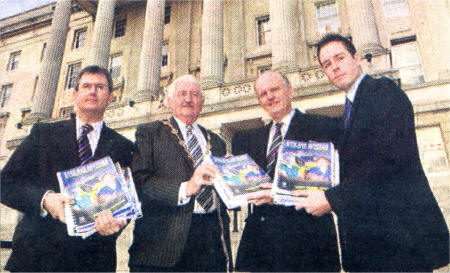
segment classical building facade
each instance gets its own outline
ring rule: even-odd
[[[200,81],[207,98],[199,122],[221,135],[228,143],[236,130],[251,128],[264,124],[269,118],[259,106],[253,92],[253,83],[259,73],[271,69],[284,72],[290,80],[294,89],[294,106],[306,112],[336,116],[343,112],[344,94],[329,84],[317,61],[316,44],[325,33],[337,32],[352,39],[363,59],[364,72],[372,75],[389,77],[397,81],[413,103],[416,119],[416,129],[422,163],[448,220],[449,215],[448,190],[450,142],[450,55],[447,48],[450,43],[450,5],[448,0],[258,0],[236,1],[219,0],[187,1],[154,0],[150,1],[128,1],[112,0],[78,1],[63,0],[0,20],[0,170],[35,122],[66,119],[75,111],[71,99],[71,93],[77,73],[86,65],[97,64],[109,68],[113,76],[115,101],[106,111],[106,123],[133,141],[134,131],[139,124],[168,117],[169,113],[164,104],[165,87],[181,74],[194,74]],[[0,240],[10,240],[11,230],[17,218],[2,206],[8,217],[2,217]],[[239,231],[243,220],[238,218],[233,229]]]

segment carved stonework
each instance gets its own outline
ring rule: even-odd
[[[220,92],[221,92],[221,96],[226,99],[230,97],[243,96],[251,95],[253,92],[253,88],[252,84],[248,83],[243,84],[224,87],[223,87]]]
[[[299,72],[299,85],[302,86],[309,86],[328,81],[327,80],[327,78],[325,74],[322,69],[323,68],[315,68],[317,69],[312,69],[304,71]]]

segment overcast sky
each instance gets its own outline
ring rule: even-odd
[[[45,5],[52,2],[56,2],[56,0],[0,0],[0,19],[2,19],[34,8]]]

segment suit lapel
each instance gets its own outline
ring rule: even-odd
[[[182,156],[186,163],[193,168],[193,162],[188,154],[188,151],[184,149],[184,148],[180,142],[181,141],[185,142],[184,141],[183,136],[179,127],[178,124],[174,118],[175,117],[171,117],[169,121],[172,126],[176,129],[177,135],[174,135],[174,134],[170,132],[170,128],[168,128],[169,132],[169,141],[173,142],[176,148],[179,152],[178,154]]]
[[[113,140],[111,132],[109,128],[104,124],[103,125],[98,144],[94,155],[93,160],[97,160],[109,155],[111,149],[113,145]]]
[[[78,155],[78,148],[76,140],[76,136],[75,119],[71,119],[60,123],[60,125],[57,129],[53,131],[51,137],[61,154],[63,154],[65,163],[61,164],[68,168],[70,168],[66,166],[76,166],[80,164],[80,161]]]
[[[368,75],[366,75],[361,82],[356,92],[355,98],[352,104],[349,121],[348,120],[348,125],[344,130],[344,144],[348,139],[349,132],[353,130],[358,127],[358,122],[361,122],[363,120],[360,116],[362,111],[364,111],[363,106],[367,97],[367,93],[369,92],[373,85],[374,79]]]

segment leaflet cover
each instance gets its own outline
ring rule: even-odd
[[[301,142],[290,140],[284,140],[280,147],[275,172],[272,193],[274,203],[289,206],[294,205],[301,201],[301,197],[292,196],[291,192],[295,190],[325,190],[339,184],[339,163],[338,154],[332,142]]]
[[[238,156],[220,157],[209,156],[213,163],[218,166],[220,173],[214,180],[214,185],[219,195],[229,209],[237,208],[246,203],[246,194],[260,190],[260,184],[265,183],[271,183],[271,179],[253,160],[248,154]]]
[[[110,210],[114,216],[128,213],[132,209],[132,205],[126,191],[126,185],[116,169],[110,157],[106,157],[99,160],[71,169],[63,171],[57,173],[61,192],[67,196],[74,198],[74,204],[65,206],[67,226],[69,235],[74,236],[82,236],[87,234],[91,234],[94,229],[95,217],[101,212],[105,210]]]

